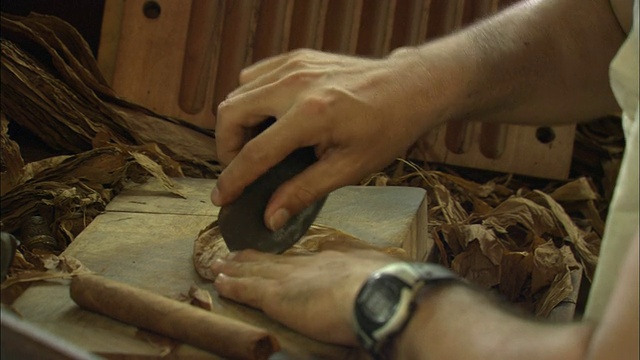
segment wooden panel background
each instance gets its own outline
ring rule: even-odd
[[[126,0],[106,0],[99,56],[100,67],[121,96],[164,114],[185,119],[203,127],[214,128],[217,105],[238,85],[238,75],[241,69],[259,60],[297,48],[311,48],[340,53],[380,57],[401,46],[419,44],[454,31],[519,0]],[[435,129],[422,140],[411,156],[424,160],[548,178],[566,178],[569,172],[574,134],[574,126],[539,129],[533,127],[492,124],[456,123]]]

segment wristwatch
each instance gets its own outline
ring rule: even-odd
[[[383,350],[391,338],[405,326],[415,308],[416,296],[423,287],[455,281],[463,281],[458,276],[449,270],[439,265],[430,263],[419,263],[397,262],[388,265],[373,273],[361,288],[357,296],[354,309],[356,333],[362,346],[376,359],[384,358]]]

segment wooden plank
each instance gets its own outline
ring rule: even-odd
[[[266,318],[262,313],[241,305],[219,298],[210,282],[202,279],[195,272],[191,260],[193,243],[200,230],[211,222],[217,212],[208,202],[208,194],[215,181],[200,179],[175,179],[187,198],[183,199],[168,195],[156,181],[130,187],[117,196],[107,208],[107,212],[97,217],[63,253],[77,258],[90,269],[102,275],[173,298],[187,291],[192,283],[213,293],[214,311],[273,331],[281,342],[284,350],[280,358],[331,358],[354,359],[360,356],[353,350],[319,343],[294,332]],[[137,356],[160,356],[164,348],[153,345],[138,333],[137,329],[102,316],[82,310],[70,300],[68,285],[63,283],[35,283],[15,302],[13,307],[28,321],[80,347],[97,353],[130,358]],[[355,235],[359,234],[378,243],[388,245],[411,242],[426,228],[426,203],[424,190],[415,188],[389,187],[349,187],[331,195],[317,222],[334,226]],[[207,359],[216,357],[189,346],[181,346],[171,355],[178,359],[202,358]]]
[[[104,5],[103,15],[98,53],[98,67],[109,84],[113,84],[113,78],[116,66],[116,61],[118,53],[121,33],[122,29],[122,20],[125,0],[105,0]]]
[[[304,48],[321,49],[325,25],[326,15],[329,0],[294,0],[293,12],[291,20],[291,28],[289,40],[289,45],[288,49],[293,50],[293,49]]]
[[[361,17],[362,3],[363,0],[351,0],[347,1],[341,0],[330,0],[326,16],[325,25],[325,30],[323,44],[323,50],[330,52],[346,54],[355,54],[356,50]]]
[[[224,100],[226,96],[238,86],[238,78],[240,71],[251,63],[252,57],[253,38],[255,31],[257,18],[260,2],[257,0],[246,0],[240,1],[226,0],[224,29],[222,33],[220,57],[217,76],[216,78],[211,111],[217,114],[217,108],[220,102]]]
[[[481,131],[483,124],[470,122],[467,130],[468,140],[465,140],[465,147],[451,150],[448,146],[441,127],[438,136],[427,139],[433,145],[428,145],[425,140],[411,156],[431,162],[443,163],[474,168],[487,169],[508,173],[512,173],[551,179],[566,179],[569,174],[575,131],[575,125],[569,125],[553,127],[512,126],[506,126],[498,141],[505,141],[503,145],[482,149],[483,144],[497,140],[489,137]],[[553,139],[549,141],[542,136],[542,142],[538,138],[541,133],[549,133]],[[500,150],[494,153],[492,149]],[[446,132],[451,128],[447,127]]]
[[[225,2],[220,0],[193,0],[192,4],[184,56],[179,94],[179,103],[182,110],[190,114],[196,114],[204,110],[207,99],[211,98],[215,81],[221,44],[220,39],[224,21],[224,10]],[[211,109],[210,105],[207,109]]]
[[[420,45],[425,42],[427,30],[431,0],[405,0],[396,2],[395,18],[393,24],[393,32],[390,41],[390,48],[391,50],[399,47],[413,45],[413,46]]]
[[[381,57],[388,54],[389,50],[393,27],[396,4],[396,0],[380,0],[376,1],[365,1],[363,4],[360,25],[360,30],[358,35],[357,54],[366,56]]]
[[[464,4],[464,0],[432,0],[429,13],[429,19],[427,33],[427,38],[431,39],[443,36],[459,28],[462,24],[462,20]]]
[[[376,187],[346,186],[331,193],[315,223],[337,228],[376,245],[401,247],[406,246],[411,257],[424,258],[426,249],[414,247],[414,239],[424,239],[428,237],[421,226],[426,223],[426,213],[417,217],[416,212],[427,206],[423,201],[426,193],[424,189],[403,187]],[[217,216],[219,208],[211,204],[209,194],[216,180],[185,178],[176,180],[179,189],[186,197],[185,200],[165,191],[157,180],[151,179],[146,183],[123,190],[106,208],[107,212],[129,212],[159,214],[192,215],[206,216],[212,219]],[[419,226],[415,230],[421,233],[415,233],[411,226]]]
[[[293,0],[262,0],[258,19],[256,29],[253,54],[253,63],[282,53],[287,50],[291,27],[291,20],[293,9]]]
[[[180,110],[177,99],[179,91],[182,65],[190,13],[191,1],[178,2],[167,0],[161,0],[150,2],[143,0],[131,0],[125,2],[122,23],[122,27],[113,81],[113,86],[117,93],[127,99],[143,104],[153,110],[163,113],[170,113],[175,116],[188,115]],[[155,11],[150,10],[153,4],[158,6]],[[176,56],[167,56],[168,52],[180,55]],[[201,122],[191,117],[196,124]]]

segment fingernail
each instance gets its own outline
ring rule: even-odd
[[[228,278],[225,274],[221,273],[217,275],[215,280],[214,283],[215,286],[219,286],[224,284],[227,280]]]
[[[283,227],[286,224],[290,217],[288,210],[282,208],[280,209],[279,209],[270,217],[269,222],[269,226],[272,231],[276,231]]]
[[[211,200],[214,205],[219,206],[221,204],[219,191],[217,187],[218,186],[214,186],[211,193]]]

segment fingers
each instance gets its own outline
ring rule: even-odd
[[[224,259],[217,259],[212,266],[211,269],[214,275],[223,274],[232,277],[256,277],[268,279],[277,279],[286,276],[292,269],[298,261],[296,257],[288,256],[280,256],[273,254],[263,253],[253,250],[246,250],[234,253]]]
[[[273,231],[277,230],[284,226],[290,217],[297,214],[330,192],[338,188],[358,181],[357,171],[354,167],[355,162],[347,156],[340,156],[338,152],[334,152],[322,158],[304,171],[282,185],[273,194],[266,208],[264,218],[265,224]]]
[[[269,287],[273,285],[276,281],[267,279],[254,277],[232,277],[221,274],[217,276],[214,286],[219,295],[224,297],[259,309],[263,308]]]
[[[300,68],[302,64],[310,63],[313,60],[318,60],[318,58],[326,58],[328,54],[321,53],[317,51],[309,49],[298,49],[290,52],[272,57],[261,61],[253,65],[242,70],[239,77],[239,83],[243,86],[249,84],[266,75],[274,72],[288,63],[293,63],[295,68]],[[239,92],[237,90],[228,95],[229,97],[233,96]]]
[[[269,73],[278,68],[285,63],[291,55],[291,53],[285,53],[272,57],[262,60],[242,70],[239,77],[239,83],[243,85],[253,81],[259,77],[265,74]]]
[[[219,177],[216,184],[217,198],[212,200],[215,205],[222,206],[231,202],[241,194],[244,188],[295,150],[301,147],[307,146],[309,135],[308,129],[301,127],[292,130],[286,131],[280,121],[276,121],[272,126],[253,139],[246,143]]]
[[[247,135],[249,129],[259,124],[267,118],[271,116],[277,116],[290,107],[289,103],[288,94],[281,94],[283,91],[279,88],[274,88],[270,86],[263,89],[248,92],[231,99],[226,100],[219,105],[218,110],[216,124],[216,140],[217,152],[220,162],[224,164],[229,164],[248,140]]]

